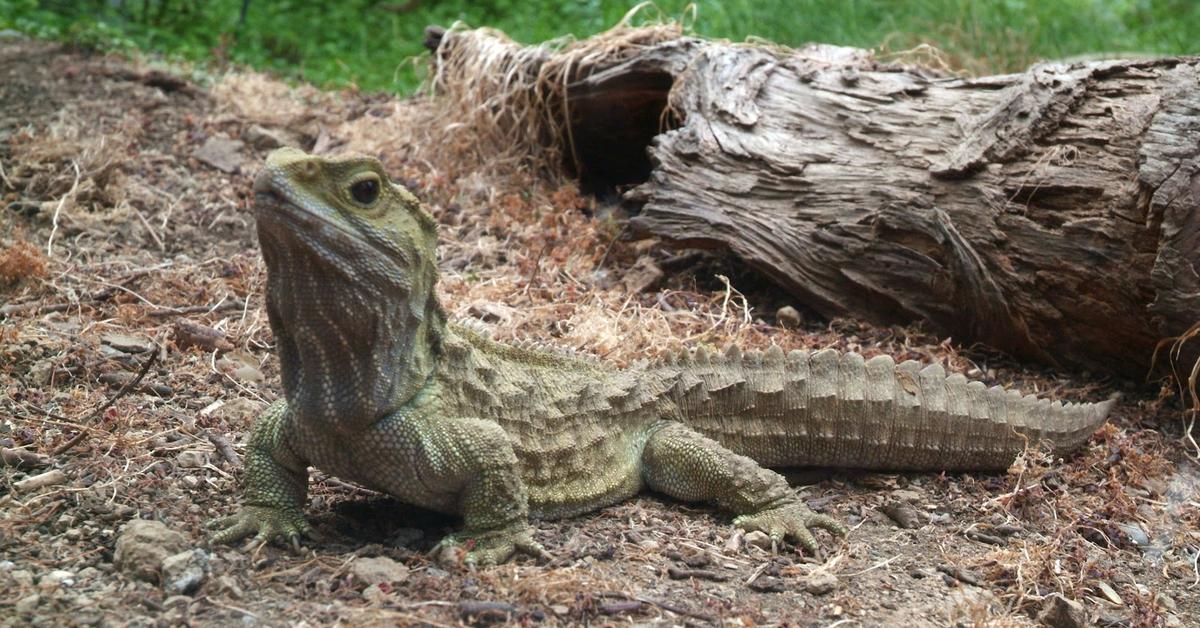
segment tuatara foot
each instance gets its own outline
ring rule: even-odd
[[[795,540],[808,554],[815,555],[818,550],[818,543],[808,528],[813,527],[822,528],[835,535],[844,536],[846,532],[845,528],[833,518],[815,513],[804,505],[796,502],[787,502],[763,510],[756,513],[738,516],[733,521],[733,525],[748,531],[759,530],[769,535],[773,545],[778,545],[785,539]]]
[[[243,506],[237,514],[218,519],[210,523],[209,527],[217,530],[210,539],[212,543],[228,544],[254,534],[254,543],[265,543],[278,538],[283,539],[298,549],[300,536],[311,536],[314,530],[299,510],[282,509],[265,506]]]
[[[501,564],[509,559],[517,552],[522,552],[541,559],[548,559],[549,555],[541,545],[532,538],[532,529],[527,524],[521,523],[497,530],[477,531],[466,530],[446,536],[432,552],[436,555],[460,546],[465,550],[464,563],[470,566],[488,566]]]

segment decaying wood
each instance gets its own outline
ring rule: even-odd
[[[971,80],[927,78],[915,71],[719,45],[698,55],[676,85],[670,99],[684,125],[657,138],[651,152],[656,163],[651,179],[632,194],[644,204],[636,226],[679,242],[727,247],[827,316],[853,314],[880,322],[924,319],[961,340],[976,340],[1043,361],[1144,375],[1157,340],[1182,332],[1200,316],[1200,132],[1200,76],[1196,59],[1039,66],[1024,74]]]
[[[896,64],[879,63],[863,50],[824,46],[792,50],[678,38],[615,54],[572,57],[564,100],[549,91],[543,99],[550,114],[568,115],[571,151],[585,183],[639,184],[624,195],[638,210],[632,226],[682,246],[726,248],[771,277],[806,305],[826,316],[852,315],[883,323],[923,320],[959,341],[978,341],[1045,362],[1143,376],[1159,339],[1180,334],[1200,317],[1200,58],[1043,64],[1021,74],[965,79]],[[438,56],[470,43],[473,31],[445,33]],[[649,159],[639,174],[629,143],[649,143]],[[524,55],[543,67],[524,70],[545,75],[556,54]],[[664,120],[675,127],[660,133]]]

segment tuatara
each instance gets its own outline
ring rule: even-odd
[[[257,229],[268,271],[267,306],[281,364],[284,396],[259,417],[248,442],[244,507],[218,523],[214,541],[227,542],[244,537],[296,539],[311,529],[304,516],[309,465],[429,509],[461,515],[465,527],[441,543],[466,546],[465,561],[488,565],[506,560],[517,551],[545,555],[531,532],[529,517],[565,517],[594,510],[650,489],[683,501],[712,502],[735,515],[732,524],[817,550],[811,527],[843,535],[839,522],[808,509],[773,467],[811,465],[904,470],[1004,470],[1028,444],[1047,440],[1058,453],[1078,447],[1103,423],[1114,402],[1065,405],[946,374],[941,366],[826,350],[714,353],[703,347],[627,370],[563,353],[498,343],[467,327],[449,322],[433,291],[438,278],[435,221],[412,194],[389,180],[378,160],[360,156],[316,157],[291,148],[273,152],[254,183]]]

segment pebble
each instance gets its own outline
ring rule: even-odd
[[[32,586],[34,579],[33,574],[31,571],[20,569],[22,570],[15,570],[11,572],[11,579],[17,584],[23,586]]]
[[[14,609],[18,614],[25,614],[32,613],[37,607],[41,600],[41,595],[35,593],[20,599],[16,602]]]
[[[209,556],[203,549],[194,549],[172,555],[162,560],[161,565],[162,582],[164,591],[172,595],[189,595],[195,592],[206,579],[209,569]]]
[[[1118,528],[1128,536],[1131,542],[1140,547],[1144,547],[1150,545],[1150,540],[1146,532],[1139,525],[1131,523],[1118,524]]]
[[[776,319],[779,326],[788,329],[795,329],[801,326],[803,322],[803,318],[797,309],[791,306],[785,306],[776,311]]]
[[[137,354],[149,352],[154,350],[155,346],[152,340],[144,337],[117,333],[106,334],[101,337],[101,343],[119,351],[125,353]]]
[[[231,376],[238,380],[245,382],[262,382],[265,378],[261,371],[254,367],[247,365],[243,365],[233,370]]]
[[[209,456],[207,452],[200,450],[186,450],[179,453],[176,458],[176,463],[179,468],[201,468],[205,466],[209,463]]]
[[[362,591],[361,597],[367,602],[376,604],[381,603],[387,599],[388,595],[381,587],[380,584],[372,584]]]
[[[1087,613],[1082,604],[1073,600],[1069,600],[1060,594],[1056,593],[1049,596],[1044,600],[1042,608],[1037,617],[1038,623],[1053,628],[1082,628],[1088,625]]]
[[[75,585],[75,574],[69,571],[61,570],[54,570],[44,575],[39,579],[38,586],[44,590],[53,590],[62,587],[69,587]]]
[[[772,548],[772,543],[769,535],[761,531],[755,530],[745,534],[744,539],[746,544],[770,551]]]
[[[830,593],[838,587],[839,581],[835,575],[828,573],[822,573],[811,576],[807,579],[804,584],[806,591],[814,595],[824,595]]]
[[[354,560],[350,566],[350,572],[357,579],[369,585],[376,585],[382,583],[396,583],[406,581],[409,575],[409,568],[403,564],[387,557],[361,557]]]
[[[169,528],[160,521],[136,519],[127,523],[116,542],[113,563],[122,571],[127,573],[133,577],[154,583],[158,582],[161,565],[164,559],[180,552],[187,548],[187,540],[182,534]]]

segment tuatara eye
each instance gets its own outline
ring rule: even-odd
[[[363,205],[371,205],[378,198],[380,190],[380,181],[376,178],[372,177],[361,180],[352,184],[350,188],[350,193],[354,200]]]

